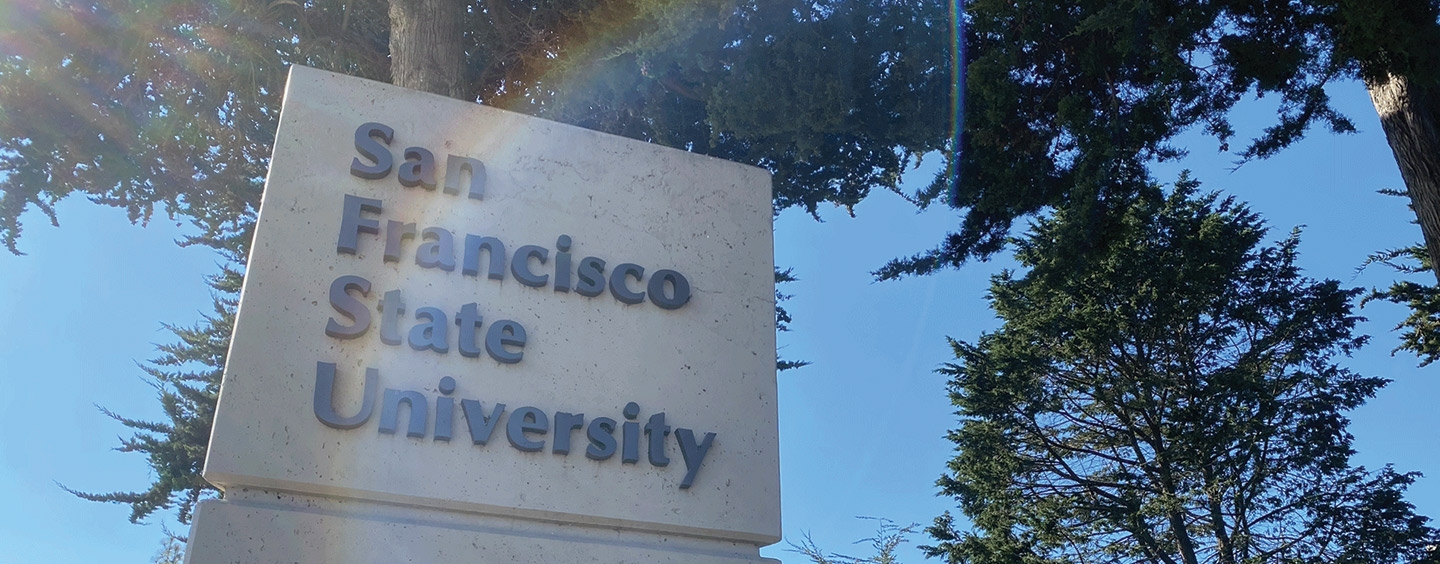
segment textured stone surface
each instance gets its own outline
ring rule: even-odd
[[[196,526],[189,540],[187,564],[279,564],[308,563],[383,564],[459,562],[482,564],[496,563],[657,564],[779,564],[776,560],[758,557],[755,545],[581,526],[536,523],[517,519],[387,505],[358,501],[341,501],[272,492],[236,490],[230,500],[202,502],[194,520]]]
[[[291,74],[204,475],[228,491],[246,486],[503,516],[767,544],[780,539],[771,222],[768,174],[762,170],[360,79],[297,67]],[[553,275],[557,236],[571,235],[573,257],[600,256],[611,267],[625,262],[683,273],[693,287],[693,299],[680,309],[665,310],[648,301],[628,306],[606,293],[592,297],[521,285],[508,273],[501,281],[416,266],[418,238],[408,241],[398,264],[381,260],[386,235],[360,234],[357,255],[336,253],[344,194],[382,200],[381,229],[391,219],[455,233],[457,262],[466,233],[497,237],[510,253],[523,244],[549,248],[552,261],[535,271]],[[486,446],[472,445],[458,399],[505,403],[510,411],[525,406],[619,420],[627,401],[640,404],[639,423],[662,411],[671,427],[718,434],[690,489],[678,487],[687,469],[673,434],[665,442],[670,465],[637,464],[586,459],[584,432],[576,432],[569,455],[552,453],[550,433],[541,452],[521,452],[506,442],[504,418]],[[322,426],[312,408],[317,362],[335,363],[339,372],[335,407],[343,416],[358,410],[365,368],[380,370],[380,387],[419,391],[433,402],[442,376],[457,381],[454,440],[434,441],[434,404],[425,438],[379,433],[380,398],[370,419],[356,430]],[[405,147],[426,147],[443,166],[448,153],[483,160],[489,177],[483,200],[400,186],[393,171],[384,179],[366,180],[350,175],[355,129],[364,122],[382,122],[396,131],[389,148],[399,165]],[[400,332],[409,333],[418,307],[434,306],[449,315],[451,351],[443,354],[381,343],[376,305],[384,291],[402,290],[407,305]],[[504,365],[484,355],[468,359],[455,350],[455,312],[471,302],[479,304],[485,330],[497,319],[515,320],[528,332],[523,362]],[[356,340],[338,340],[324,334],[328,319],[347,322],[327,301],[331,282],[341,275],[361,275],[374,285],[366,302],[376,324]]]

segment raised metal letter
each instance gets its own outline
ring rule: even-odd
[[[375,390],[378,386],[378,370],[367,367],[364,387],[362,393],[362,406],[356,415],[349,417],[341,417],[335,411],[333,405],[333,392],[336,375],[336,367],[335,363],[317,362],[316,383],[314,394],[313,408],[317,419],[327,426],[338,429],[351,429],[359,427],[367,421],[373,410]]]

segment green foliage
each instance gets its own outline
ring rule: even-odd
[[[1182,157],[1188,149],[1171,144],[1179,133],[1198,128],[1215,138],[1221,151],[1229,151],[1235,134],[1229,111],[1246,96],[1278,98],[1277,121],[1236,153],[1241,160],[1268,157],[1299,140],[1311,126],[1322,125],[1336,132],[1354,131],[1352,122],[1333,108],[1324,88],[1340,79],[1384,80],[1389,75],[1404,76],[1421,89],[1440,89],[1440,4],[1432,0],[1303,0],[1290,2],[1145,0],[1075,0],[1065,2],[974,0],[966,2],[966,95],[959,155],[947,153],[959,178],[943,173],[914,197],[924,206],[941,198],[964,214],[960,226],[935,249],[892,262],[875,273],[881,279],[928,273],[1001,251],[1015,220],[1066,209],[1082,233],[1079,250],[1101,249],[1120,227],[1123,215],[1152,183],[1146,165]]]
[[[777,267],[775,271],[775,282],[777,286],[775,293],[776,328],[777,332],[785,332],[790,330],[788,324],[792,321],[792,317],[780,304],[793,296],[783,293],[777,288],[780,284],[792,282],[799,280],[793,274],[793,269],[786,269],[782,270]],[[796,361],[777,358],[777,371],[783,371],[799,368],[809,365],[809,361]]]
[[[1387,290],[1374,290],[1367,295],[1362,303],[1377,299],[1407,306],[1411,313],[1394,328],[1401,333],[1401,343],[1395,351],[1403,350],[1411,352],[1420,357],[1422,366],[1426,366],[1440,359],[1440,286],[1423,284],[1406,280],[1393,283]],[[1424,247],[1419,244],[1407,248],[1385,251],[1371,256],[1367,263],[1383,263],[1404,274],[1430,273],[1433,269]]]
[[[119,451],[144,453],[157,477],[147,490],[132,492],[90,493],[65,488],[77,496],[93,501],[129,504],[132,510],[130,521],[138,522],[156,511],[176,506],[178,521],[188,523],[196,504],[203,499],[217,495],[218,491],[201,476],[243,276],[237,268],[223,267],[221,273],[207,279],[214,292],[213,313],[192,327],[166,326],[180,340],[158,347],[162,354],[142,367],[159,393],[159,400],[168,422],[154,422],[128,418],[102,408],[103,412],[136,432],[129,438],[122,439]],[[230,253],[230,258],[239,262],[239,250]]]
[[[184,564],[184,553],[185,545],[183,540],[172,535],[168,534],[162,542],[162,548],[156,555],[153,560],[153,564]]]
[[[859,0],[737,2],[714,0],[681,3],[656,0],[486,0],[469,9],[464,37],[469,91],[477,101],[538,116],[768,168],[773,173],[776,210],[798,205],[813,214],[822,202],[850,208],[877,187],[896,191],[899,177],[917,155],[941,149],[950,135],[945,119],[949,97],[949,15],[939,2]],[[0,5],[0,201],[0,240],[17,253],[21,213],[34,206],[58,221],[51,205],[70,194],[83,194],[100,204],[124,207],[135,221],[148,221],[157,210],[198,220],[205,229],[240,230],[257,208],[288,64],[303,64],[381,80],[388,78],[386,4],[381,1],[258,2],[241,0],[92,0]]]
[[[790,551],[801,554],[815,564],[898,564],[899,560],[896,552],[901,544],[908,542],[908,538],[920,525],[912,523],[903,527],[888,519],[868,517],[860,517],[878,522],[875,536],[859,540],[856,544],[868,543],[874,556],[864,557],[855,557],[826,551],[817,545],[809,533],[805,533],[800,543],[790,542]]]
[[[1266,228],[1256,214],[1229,199],[1196,195],[1197,184],[1183,177],[1171,196],[1148,191],[1120,213],[1110,246],[1085,255],[1073,253],[1079,232],[1067,224],[1088,219],[1066,211],[1041,221],[1015,245],[1024,273],[1006,272],[994,277],[989,299],[1004,325],[973,343],[952,341],[957,361],[944,367],[961,425],[947,435],[958,449],[939,485],[973,522],[973,532],[960,531],[947,513],[928,530],[939,542],[926,552],[959,563],[1138,562],[1176,564],[1407,562],[1422,557],[1437,535],[1402,497],[1416,475],[1352,467],[1347,412],[1361,405],[1388,381],[1348,371],[1337,362],[1366,341],[1354,334],[1356,290],[1302,276],[1296,264],[1298,235],[1264,246]]]
[[[383,21],[383,4],[371,2],[362,9],[336,0],[301,4],[286,2],[115,1],[10,2],[0,5],[0,117],[0,238],[12,252],[19,252],[20,214],[33,205],[59,224],[51,205],[70,194],[84,194],[96,203],[124,208],[133,221],[149,221],[157,209],[192,220],[211,236],[242,233],[257,207],[275,129],[286,64],[296,62],[373,77],[384,75],[384,29],[366,22]]]

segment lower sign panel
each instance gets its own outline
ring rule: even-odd
[[[256,563],[287,562],[365,564],[391,564],[409,562],[474,562],[593,563],[642,562],[654,564],[778,564],[777,560],[760,558],[754,545],[702,539],[672,538],[640,532],[541,523],[461,513],[447,513],[361,502],[343,502],[251,490],[228,500],[201,502],[187,546],[190,562],[221,562]]]

